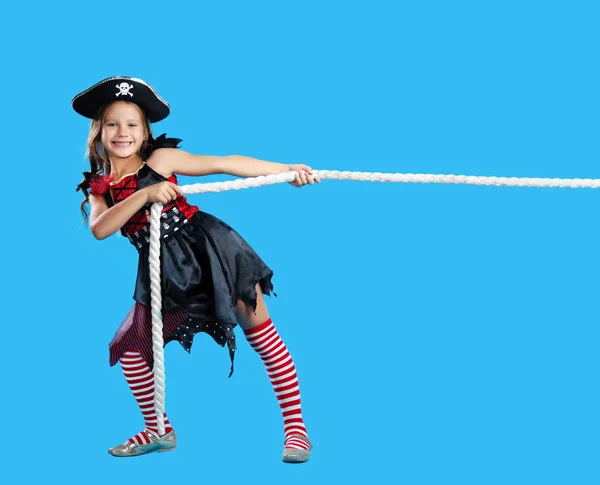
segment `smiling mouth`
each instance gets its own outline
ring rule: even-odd
[[[118,142],[114,141],[111,143],[117,147],[122,148],[123,148],[131,146],[134,143],[132,142]]]

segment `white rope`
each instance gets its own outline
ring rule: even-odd
[[[322,179],[348,180],[376,182],[431,183],[480,185],[489,186],[541,187],[556,188],[600,188],[600,179],[529,178],[484,176],[471,176],[447,174],[438,175],[430,174],[359,172],[320,170],[314,170],[313,175]],[[296,172],[288,172],[280,174],[256,177],[223,182],[194,184],[181,186],[184,193],[193,194],[197,193],[220,192],[230,190],[238,190],[293,181]]]
[[[165,434],[164,418],[165,400],[164,344],[163,337],[162,302],[160,264],[160,218],[163,206],[161,202],[156,202],[151,206],[149,256],[151,297],[152,333],[152,339],[154,359],[154,376],[155,398],[154,405],[157,417],[157,422],[159,437]]]
[[[314,170],[313,175],[322,179],[348,180],[378,182],[431,183],[479,185],[492,186],[542,187],[555,188],[600,188],[600,179],[521,178],[510,177],[418,174]],[[155,384],[155,407],[158,420],[158,428],[160,435],[164,435],[165,383],[163,339],[163,327],[161,307],[162,303],[160,281],[160,216],[163,205],[157,202],[152,205],[150,224],[150,265],[152,320]],[[210,193],[251,188],[293,181],[297,172],[287,172],[279,174],[211,183],[204,183],[180,186],[185,194]]]
[[[576,179],[512,177],[480,176],[472,176],[445,174],[440,175],[428,174],[416,174],[365,172],[320,171],[316,170],[315,175],[324,179],[351,180],[377,182],[431,183],[497,186],[536,187],[561,188],[600,188],[600,179]]]

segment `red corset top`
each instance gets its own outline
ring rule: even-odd
[[[144,164],[138,172],[126,175],[117,182],[110,183],[110,192],[115,205],[121,202],[133,194],[139,189],[138,185],[138,174],[146,165]],[[123,226],[122,231],[125,235],[130,236],[142,229],[149,224],[150,210],[150,204],[143,207],[130,218],[127,223]],[[167,212],[175,207],[183,214],[185,218],[190,219],[192,215],[199,211],[198,207],[189,204],[184,196],[179,196],[176,200],[171,202],[163,207],[162,212]],[[166,179],[168,181],[178,185],[177,177],[174,174]]]

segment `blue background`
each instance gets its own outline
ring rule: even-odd
[[[70,110],[71,97],[107,76],[128,75],[147,79],[171,105],[173,115],[153,128],[184,139],[183,149],[200,154],[239,154],[322,169],[512,176],[600,178],[598,134],[599,128],[598,11],[593,1],[454,1],[153,2],[2,2],[0,14],[4,223],[1,241],[3,292],[2,464],[10,483],[103,483],[151,480],[156,483],[218,483],[599,484],[598,299],[598,191],[584,190],[329,182],[296,190],[288,185],[189,197],[194,203],[237,228],[274,270],[277,296],[268,302],[272,317],[295,359],[300,379],[305,420],[316,449],[307,466],[282,465],[281,415],[263,367],[241,335],[236,374],[228,380],[228,353],[200,334],[189,357],[176,343],[166,347],[167,411],[180,437],[177,451],[120,461],[105,451],[141,429],[142,419],[119,369],[108,367],[107,345],[132,303],[137,254],[123,236],[97,242],[81,222],[76,184],[80,181],[89,122]]]

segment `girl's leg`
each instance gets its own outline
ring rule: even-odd
[[[165,433],[164,437],[159,437],[157,417],[154,407],[154,374],[139,353],[134,351],[129,351],[124,353],[120,360],[120,363],[128,384],[139,406],[145,421],[145,429],[131,438],[122,445],[109,449],[109,453],[118,456],[135,456],[156,451],[163,451],[174,448],[176,443],[173,430],[165,413],[164,417]]]
[[[247,340],[251,346],[259,355],[265,366],[280,406],[284,421],[285,448],[283,457],[284,461],[307,461],[311,446],[302,417],[300,391],[295,366],[290,354],[280,337],[271,320],[259,285],[256,285],[257,301],[256,312],[252,312],[243,302],[239,301],[237,307],[237,316]]]

